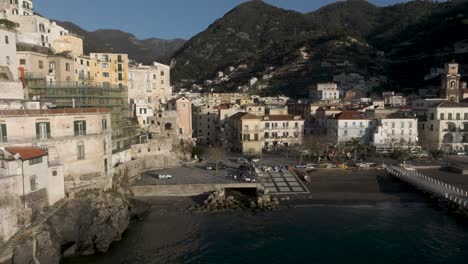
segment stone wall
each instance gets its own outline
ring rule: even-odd
[[[137,197],[144,197],[167,196],[195,196],[219,190],[223,190],[226,188],[253,188],[258,189],[260,184],[254,183],[229,183],[227,184],[196,184],[174,185],[159,185],[137,186],[133,186],[132,190],[136,198]]]

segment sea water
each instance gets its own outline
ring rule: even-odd
[[[64,263],[116,264],[145,263],[211,263],[216,264],[227,263],[344,263],[348,264],[357,263],[453,263],[468,264],[468,223],[466,218],[457,218],[445,211],[424,203],[415,204],[393,204],[370,206],[308,206],[267,211],[242,211],[226,213],[190,213],[174,210],[152,209],[143,221],[135,222],[130,226],[123,240],[114,244],[108,253],[99,256],[83,257],[64,260]]]

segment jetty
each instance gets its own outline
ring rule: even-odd
[[[454,204],[465,210],[468,210],[468,191],[461,189],[460,188],[439,180],[427,176],[421,173],[414,169],[408,169],[404,167],[396,165],[383,164],[384,170],[391,175],[417,188]]]

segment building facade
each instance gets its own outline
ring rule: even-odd
[[[91,75],[95,82],[100,83],[107,85],[123,86],[128,87],[128,54],[100,53],[90,53],[90,58],[94,60],[94,64],[91,64],[90,67]]]
[[[285,115],[267,115],[262,117],[261,124],[261,128],[263,131],[262,142],[264,150],[277,150],[286,147],[296,146],[302,143],[304,127],[304,119],[301,118],[301,116]]]

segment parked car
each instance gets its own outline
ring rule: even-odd
[[[241,157],[240,156],[237,160],[238,163],[245,164],[249,164],[249,163],[248,159]]]
[[[249,172],[245,173],[242,173],[241,175],[241,179],[246,182],[257,182],[257,178],[255,174],[251,173],[247,173]]]
[[[158,179],[171,179],[172,177],[171,175],[163,173],[159,174],[158,175]]]
[[[205,170],[213,170],[215,169],[211,166],[207,166],[206,165]]]
[[[265,167],[262,167],[262,171],[267,172],[271,172],[272,171],[272,167],[267,166],[263,166]]]

